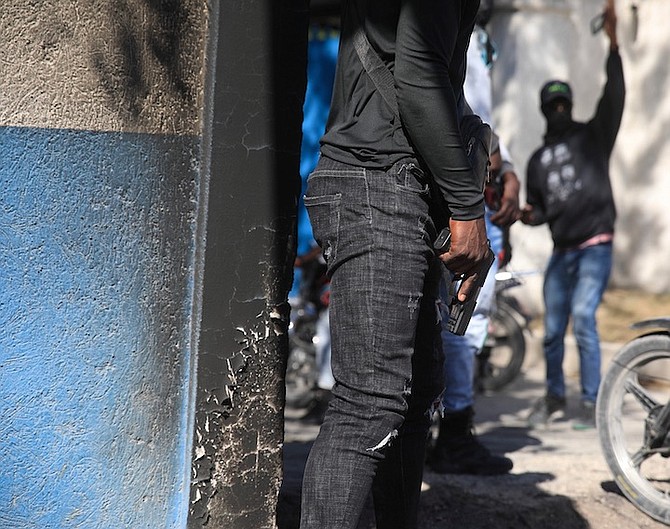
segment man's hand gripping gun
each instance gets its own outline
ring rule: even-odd
[[[457,295],[458,282],[462,279],[462,276],[454,276],[450,290],[453,294],[449,307],[449,317],[446,325],[448,330],[454,334],[459,335],[464,335],[474,311],[479,293],[486,279],[489,270],[495,259],[493,251],[489,248],[485,259],[482,263],[477,273],[477,279],[473,289],[467,299],[463,302],[459,301]],[[449,228],[445,227],[440,233],[434,244],[435,250],[439,253],[443,253],[449,250],[451,234]]]
[[[466,114],[462,119],[460,125],[462,135],[467,156],[475,174],[481,178],[481,187],[482,191],[489,177],[488,170],[490,163],[489,158],[493,136],[490,126],[483,122],[476,114]],[[457,295],[458,282],[462,279],[462,276],[454,276],[450,291],[454,293],[449,307],[449,319],[447,323],[447,329],[451,332],[458,335],[464,335],[474,311],[479,293],[486,279],[489,270],[495,259],[493,251],[489,248],[485,259],[477,272],[477,281],[465,302],[459,301]],[[450,245],[451,234],[448,224],[440,232],[434,244],[434,248],[438,254],[448,252]]]

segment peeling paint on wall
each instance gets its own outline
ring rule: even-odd
[[[279,0],[271,2],[248,2],[218,15],[219,46],[212,87],[212,153],[203,292],[203,310],[199,349],[198,386],[189,528],[232,527],[239,529],[273,529],[282,468],[284,374],[288,343],[289,306],[286,298],[291,285],[296,236],[295,215],[300,183],[299,160],[302,101],[305,87],[308,8],[306,0]]]
[[[245,519],[245,527],[265,527],[269,518],[273,518],[273,506],[280,481],[278,462],[281,458],[281,443],[277,442],[283,435],[283,421],[277,398],[283,386],[283,364],[275,356],[279,346],[278,340],[286,339],[289,310],[287,305],[269,307],[256,317],[253,327],[236,329],[238,349],[229,359],[217,365],[224,368],[217,378],[219,384],[200,388],[201,399],[196,424],[190,514],[190,527],[207,527],[216,505],[210,501],[217,495],[226,495],[225,502],[233,505],[248,504],[251,491],[259,492],[258,482],[265,484],[266,498],[256,495],[249,511],[233,512],[215,513],[218,524],[235,526],[235,520]]]

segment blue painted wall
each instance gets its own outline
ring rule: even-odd
[[[0,490],[0,528],[185,528],[189,487],[194,349],[192,341],[199,143],[196,137],[32,128],[0,127]]]

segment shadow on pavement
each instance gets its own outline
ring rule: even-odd
[[[555,479],[552,474],[532,473],[485,478],[473,476],[446,476],[427,473],[424,478],[427,488],[422,495],[419,529],[433,529],[455,527],[462,529],[487,529],[493,527],[497,529],[541,528],[588,529],[590,526],[577,510],[571,499],[564,496],[547,494],[536,486],[541,483]],[[518,488],[519,495],[499,494],[502,490],[507,491]]]
[[[537,528],[586,529],[590,526],[577,511],[569,498],[558,495],[551,495],[540,490],[536,485],[556,478],[552,474],[544,473],[513,474],[495,477],[438,475],[426,469],[424,476],[424,490],[422,494],[419,529],[457,528],[462,529],[516,529],[530,527]],[[299,529],[301,485],[304,466],[313,441],[286,443],[284,447],[284,480],[280,491],[277,512],[277,529]],[[506,452],[541,443],[523,428],[501,427],[482,436],[488,446],[496,445],[503,438]],[[358,529],[375,529],[373,509],[367,508]],[[510,495],[508,491],[518,489],[518,495]]]
[[[601,487],[604,491],[609,493],[613,493],[625,498],[625,496],[620,489],[616,482],[612,480],[601,482]]]
[[[477,436],[480,441],[494,453],[509,453],[514,452],[528,446],[538,446],[542,444],[541,440],[529,434],[528,428],[522,427],[500,426],[491,429]]]

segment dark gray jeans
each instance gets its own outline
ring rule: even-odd
[[[370,490],[373,494],[378,529],[415,528],[431,411],[443,388],[440,328],[436,307],[441,264],[432,251],[435,229],[429,214],[430,195],[422,173],[413,159],[399,162],[386,171],[349,166],[322,157],[309,179],[305,200],[316,239],[322,248],[331,278],[331,301],[332,370],[336,381],[328,412],[308,459],[303,483],[301,529],[355,529]]]

